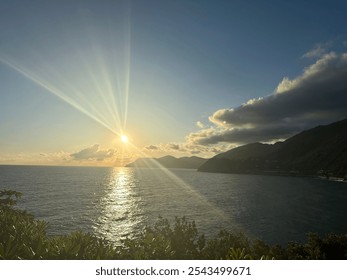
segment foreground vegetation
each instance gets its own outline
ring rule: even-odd
[[[292,242],[285,247],[277,246],[271,246],[259,240],[251,240],[242,233],[222,230],[218,235],[213,238],[207,239],[199,233],[194,222],[189,221],[185,218],[176,218],[173,226],[165,219],[159,218],[155,225],[147,227],[137,238],[124,240],[122,246],[115,247],[110,242],[96,237],[88,233],[77,232],[57,237],[48,237],[46,231],[48,226],[46,222],[37,220],[30,214],[14,207],[21,194],[14,191],[0,191],[0,259],[133,259],[260,259],[347,259],[347,234],[339,235],[331,234],[322,238],[315,234],[308,234],[307,243],[303,244]]]

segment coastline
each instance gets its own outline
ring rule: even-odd
[[[330,181],[338,182],[347,183],[347,175],[344,177],[330,176],[326,176],[309,174],[305,174],[297,172],[272,171],[252,172],[231,172],[215,171],[201,170],[197,169],[197,172],[223,174],[229,174],[250,175],[259,175],[270,176],[289,177],[308,178],[325,180]]]

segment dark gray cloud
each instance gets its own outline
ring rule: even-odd
[[[188,137],[188,140],[197,144],[202,145],[216,144],[221,142],[225,142],[234,143],[238,145],[246,143],[250,143],[259,141],[268,142],[284,139],[289,137],[298,130],[297,126],[292,127],[279,125],[277,126],[273,125],[273,126],[264,127],[246,128],[224,129],[221,130],[215,129],[212,134],[208,135],[200,132],[190,134]]]
[[[104,150],[99,149],[99,144],[95,144],[92,146],[84,149],[78,152],[70,154],[71,157],[75,160],[81,160],[79,161],[88,160],[93,160],[102,161],[115,155],[115,150],[112,149]]]
[[[292,80],[285,78],[281,82],[274,93],[268,96],[257,99],[253,99],[238,107],[229,109],[222,109],[215,112],[209,119],[216,127],[201,130],[195,133],[191,133],[187,138],[188,142],[202,145],[215,144],[221,142],[227,142],[241,144],[259,141],[271,141],[286,138],[300,131],[320,124],[324,124],[339,120],[347,117],[347,53],[342,54],[330,53],[320,58],[312,65],[305,69],[302,75]]]

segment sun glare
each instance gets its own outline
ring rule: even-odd
[[[123,134],[122,136],[121,134],[121,138],[120,138],[123,143],[127,143],[129,140],[127,136]]]

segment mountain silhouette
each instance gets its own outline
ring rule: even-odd
[[[127,167],[150,168],[159,168],[163,166],[167,168],[177,168],[196,169],[200,166],[205,162],[208,160],[206,159],[194,156],[190,157],[184,157],[178,158],[171,156],[163,156],[165,157],[157,158],[140,158],[133,162],[125,166]]]
[[[309,176],[314,176],[318,175],[327,177],[331,176],[347,178],[347,119],[327,125],[322,125],[302,132],[290,138],[283,142],[279,142],[272,144],[253,143],[238,147],[217,155],[207,161],[198,168],[198,171],[209,172],[232,173],[263,174],[286,175]]]

